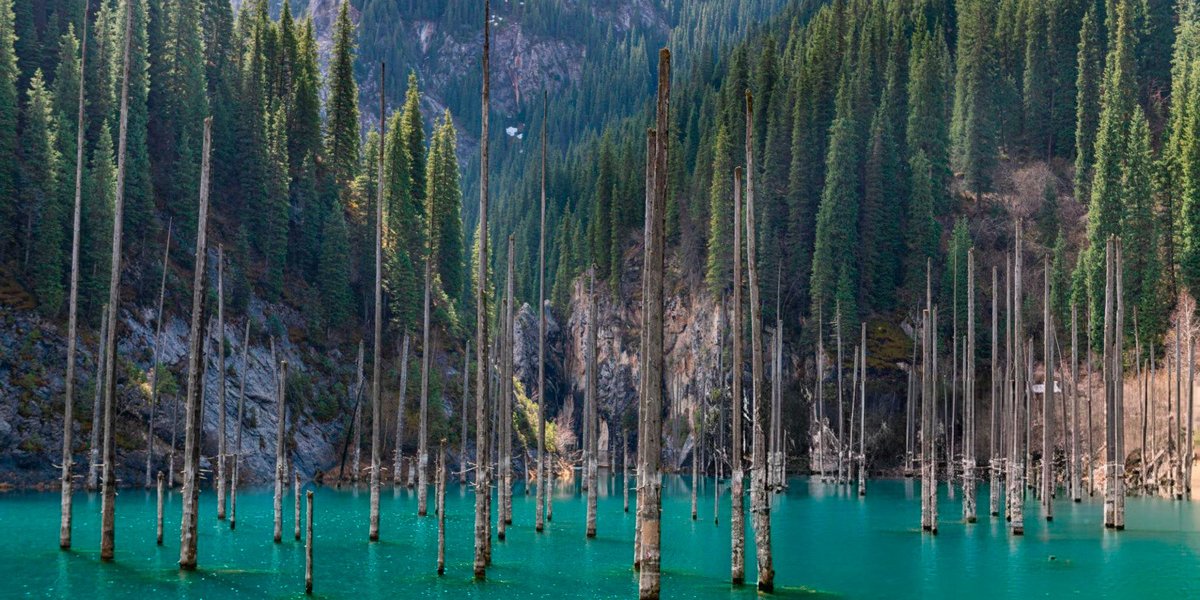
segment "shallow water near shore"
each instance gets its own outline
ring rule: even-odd
[[[1025,537],[1011,538],[1002,519],[987,517],[988,490],[981,485],[979,523],[970,526],[961,521],[961,491],[952,500],[941,485],[939,535],[920,533],[918,481],[872,481],[865,499],[842,487],[796,477],[787,492],[773,497],[772,514],[777,597],[807,596],[858,598],[1200,597],[1200,503],[1131,497],[1124,532],[1102,529],[1100,495],[1078,504],[1059,498],[1053,523],[1046,523],[1035,500],[1029,496]],[[513,521],[505,541],[493,541],[493,564],[484,583],[472,581],[474,492],[455,483],[447,487],[447,574],[436,576],[437,525],[429,492],[430,517],[419,518],[414,490],[383,488],[380,543],[367,542],[369,495],[366,489],[314,487],[315,596],[345,598],[636,598],[637,580],[631,568],[634,512],[623,513],[619,476],[601,480],[597,539],[584,539],[586,497],[573,485],[556,487],[553,518],[542,535],[533,532],[534,498],[517,485],[513,500]],[[22,492],[0,494],[0,571],[5,577],[0,597],[75,598],[303,598],[304,544],[293,539],[293,499],[290,488],[284,503],[284,541],[273,544],[272,490],[259,488],[239,493],[237,530],[215,517],[215,495],[206,488],[201,495],[198,572],[184,573],[177,569],[181,499],[175,491],[165,501],[164,546],[154,545],[155,493],[122,489],[117,498],[116,561],[99,562],[99,495],[83,493],[76,495],[73,550],[58,550],[59,494]],[[729,485],[722,485],[719,522],[713,523],[713,480],[701,481],[698,520],[690,520],[690,477],[668,477],[664,494],[663,598],[754,598],[755,561],[748,517],[747,586],[729,586]]]

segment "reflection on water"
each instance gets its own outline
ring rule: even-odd
[[[788,493],[772,498],[777,597],[827,595],[850,598],[1092,596],[1140,598],[1200,596],[1200,580],[1194,576],[1200,552],[1200,506],[1194,503],[1135,498],[1129,500],[1126,532],[1104,531],[1099,497],[1077,504],[1059,500],[1053,524],[1040,519],[1031,495],[1025,537],[1011,538],[1002,520],[983,516],[975,526],[943,517],[936,538],[919,532],[919,501],[913,481],[872,481],[867,498],[859,498],[852,489],[794,478]],[[444,577],[436,576],[436,519],[416,517],[416,492],[402,487],[381,495],[381,542],[367,543],[369,496],[364,490],[315,488],[315,590],[319,596],[366,598],[628,598],[636,595],[636,580],[631,568],[634,511],[623,513],[620,476],[599,478],[598,538],[584,539],[585,501],[577,479],[555,489],[555,518],[542,535],[533,532],[534,500],[518,483],[513,496],[514,522],[505,541],[493,540],[493,565],[484,584],[472,581],[474,492],[452,482],[447,494],[447,565]],[[57,549],[58,499],[56,492],[0,494],[0,568],[9,576],[0,594],[24,597],[173,598],[303,597],[304,545],[285,534],[283,543],[274,545],[271,489],[239,490],[239,523],[236,532],[215,518],[215,498],[210,490],[202,492],[198,572],[178,572],[179,493],[171,493],[165,505],[164,546],[154,545],[154,492],[123,490],[117,500],[117,554],[115,563],[99,563],[99,499],[81,493],[76,501],[74,551],[62,552]],[[718,525],[712,517],[713,480],[701,481],[698,520],[690,520],[691,478],[669,477],[664,484],[663,589],[664,598],[754,597],[753,584],[734,590],[726,583],[729,569],[728,486],[723,485]],[[957,516],[961,511],[942,486],[941,516]],[[753,536],[748,531],[747,579],[754,580]],[[290,534],[293,520],[289,497],[283,515],[285,532]],[[987,488],[981,488],[979,506],[987,507]]]

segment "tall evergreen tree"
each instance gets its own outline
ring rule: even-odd
[[[46,87],[41,68],[33,72],[23,113],[21,133],[20,201],[26,213],[26,251],[24,263],[28,269],[38,301],[38,309],[47,316],[56,316],[63,305],[66,262],[64,250],[67,209],[58,187],[60,179],[60,157],[56,143],[57,134],[53,111],[53,95]]]
[[[14,46],[15,38],[13,0],[0,0],[0,248],[7,252],[15,249],[16,235],[20,225],[16,183],[17,153],[17,129],[19,102],[16,85],[18,77],[18,62]]]
[[[435,131],[427,164],[427,189],[426,196],[428,207],[427,217],[432,224],[431,231],[434,237],[430,248],[434,253],[434,263],[442,291],[448,298],[460,298],[464,289],[465,262],[461,213],[462,203],[457,156],[456,134],[451,116],[447,110]]]
[[[812,313],[835,314],[835,301],[841,301],[841,315],[852,323],[858,321],[857,297],[859,241],[856,232],[859,216],[859,197],[860,189],[858,144],[853,125],[849,117],[839,116],[831,128],[826,183],[817,217],[811,282]]]
[[[334,46],[329,68],[329,92],[326,110],[327,114],[326,153],[336,180],[342,187],[348,187],[358,174],[360,162],[360,130],[357,85],[354,78],[355,28],[349,17],[349,0],[343,0],[334,27]]]
[[[350,261],[350,247],[348,231],[341,206],[335,203],[327,215],[323,233],[318,272],[319,291],[326,322],[330,327],[339,328],[352,313],[352,300],[349,281]]]
[[[1104,68],[1103,39],[1100,25],[1099,4],[1096,0],[1090,0],[1080,29],[1077,54],[1076,113],[1076,151],[1074,188],[1076,200],[1085,204],[1091,200],[1091,181],[1095,159],[1095,146],[1100,114],[1100,97],[1102,74]]]
[[[713,147],[713,154],[711,186],[709,193],[709,211],[710,219],[709,228],[706,279],[710,290],[716,298],[728,287],[728,282],[732,280],[732,240],[734,223],[730,221],[729,215],[733,214],[733,184],[732,145],[724,124],[719,124]]]
[[[950,179],[948,136],[948,98],[947,89],[950,72],[948,52],[940,28],[927,29],[918,21],[912,40],[912,48],[910,56],[908,90],[909,110],[906,136],[909,156],[914,156],[918,151],[923,152],[930,163],[936,212],[940,213],[949,209],[949,200],[946,192]]]
[[[990,171],[995,161],[997,151],[994,121],[996,106],[994,95],[999,84],[993,37],[995,28],[995,2],[991,0],[959,0],[958,5],[958,33],[956,59],[955,99],[951,125],[954,169],[962,172],[967,189],[977,194],[990,189]]]
[[[927,260],[936,257],[941,237],[941,227],[936,218],[933,173],[933,167],[923,151],[919,150],[910,160],[910,168],[912,175],[912,188],[908,214],[906,220],[906,242],[905,279],[906,299],[910,304],[918,301],[924,294]]]

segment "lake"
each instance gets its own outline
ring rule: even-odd
[[[1031,494],[1027,501],[1026,536],[1012,539],[1003,520],[987,517],[987,487],[980,486],[981,521],[971,526],[961,522],[960,491],[951,499],[941,485],[939,535],[920,533],[919,481],[872,481],[865,499],[845,488],[794,477],[787,493],[775,496],[772,510],[777,597],[819,596],[857,598],[1200,597],[1200,505],[1148,497],[1129,499],[1125,532],[1103,530],[1100,495],[1078,504],[1059,498],[1053,523],[1045,523]],[[430,491],[430,517],[417,518],[415,492],[385,486],[381,504],[381,542],[367,542],[368,490],[315,488],[315,596],[350,598],[634,598],[638,584],[631,568],[634,512],[623,513],[619,477],[601,482],[597,539],[585,540],[585,496],[565,482],[555,489],[554,518],[541,535],[533,531],[534,501],[518,484],[513,499],[514,522],[505,541],[493,541],[493,564],[484,583],[472,580],[474,492],[453,482],[447,489],[447,574],[436,576],[436,523]],[[292,539],[292,495],[284,503],[284,542],[273,544],[272,490],[263,488],[240,492],[237,531],[215,518],[215,495],[202,491],[198,572],[177,570],[181,500],[176,491],[166,501],[163,547],[154,545],[155,493],[122,489],[117,500],[116,561],[99,562],[99,495],[77,494],[73,551],[58,550],[59,494],[18,492],[0,494],[0,567],[7,576],[0,597],[133,599],[162,598],[303,598],[304,544]],[[729,486],[723,485],[718,524],[713,523],[713,480],[702,481],[698,520],[690,519],[690,477],[667,477],[664,495],[663,598],[754,598],[753,537],[748,528],[746,587],[729,586]]]

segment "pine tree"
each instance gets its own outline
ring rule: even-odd
[[[835,314],[835,300],[842,300],[841,313],[849,322],[857,322],[857,258],[861,240],[857,240],[856,231],[859,215],[859,157],[857,151],[858,142],[850,118],[840,116],[833,124],[827,162],[827,178],[817,218],[813,260],[811,290],[812,300],[811,313]]]
[[[56,126],[53,113],[53,95],[46,87],[42,71],[38,68],[31,79],[22,118],[20,176],[21,204],[27,212],[27,252],[25,260],[38,302],[39,311],[48,316],[56,316],[62,306],[64,295],[66,222],[67,208],[59,191],[60,167]]]
[[[910,56],[908,89],[909,107],[906,136],[909,156],[914,156],[919,151],[924,153],[931,167],[935,210],[940,214],[949,208],[949,199],[944,191],[948,186],[950,179],[948,147],[948,131],[947,88],[950,70],[948,52],[939,27],[930,32],[918,21],[912,40],[912,48]]]
[[[1136,81],[1134,72],[1132,8],[1128,0],[1121,0],[1115,20],[1116,30],[1106,61],[1099,125],[1095,147],[1095,170],[1092,183],[1087,228],[1089,244],[1087,251],[1087,276],[1094,343],[1102,341],[1105,265],[1105,244],[1110,235],[1120,235],[1125,206],[1123,158],[1128,151],[1128,124],[1133,120],[1136,103]]]
[[[411,175],[413,198],[423,205],[427,188],[426,173],[426,151],[424,123],[420,110],[420,88],[415,72],[410,72],[407,87],[402,113],[400,131],[404,143],[407,148],[410,165],[408,171]]]
[[[710,291],[717,298],[727,287],[731,280],[733,223],[729,220],[729,215],[733,214],[732,163],[732,145],[725,127],[722,123],[718,128],[713,147],[712,180],[709,192],[709,210],[710,220],[709,227],[706,278]]]
[[[1100,112],[1100,86],[1103,67],[1102,36],[1097,1],[1091,0],[1082,22],[1077,54],[1076,113],[1076,153],[1074,191],[1077,201],[1086,204],[1091,198],[1090,187],[1095,156],[1095,144]]]
[[[612,247],[612,199],[614,187],[615,169],[611,139],[607,135],[601,142],[591,215],[589,222],[588,236],[590,241],[591,262],[597,266],[597,278],[604,280],[610,277],[609,269],[612,263],[612,256],[615,251]]]
[[[1159,259],[1157,227],[1154,202],[1156,196],[1153,187],[1154,158],[1152,152],[1148,122],[1140,106],[1135,105],[1132,119],[1128,125],[1128,139],[1122,172],[1122,181],[1124,212],[1120,228],[1123,248],[1143,250],[1123,253],[1124,267],[1124,290],[1129,304],[1137,308],[1139,333],[1142,339],[1153,339],[1166,330],[1165,307],[1162,301],[1162,272]]]
[[[872,241],[863,245],[862,274],[865,301],[869,309],[884,310],[894,308],[896,291],[900,279],[900,261],[904,254],[902,244],[903,195],[897,190],[902,173],[891,117],[890,100],[885,96],[873,119],[869,136],[864,174],[862,215],[858,239]]]
[[[336,328],[342,326],[351,315],[352,301],[349,281],[350,261],[350,248],[348,232],[341,205],[334,203],[325,220],[318,272],[318,277],[321,301],[325,314],[325,322],[330,326]]]
[[[428,218],[432,223],[434,262],[443,293],[450,298],[460,298],[464,288],[464,258],[461,210],[462,206],[462,196],[459,181],[456,134],[451,116],[447,111],[436,128],[427,167],[427,188]]]
[[[284,272],[286,267],[289,212],[289,184],[287,155],[286,113],[281,105],[269,116],[266,153],[268,161],[267,185],[263,205],[258,209],[262,211],[261,228],[257,234],[266,264],[266,276],[264,283],[267,298],[273,301],[282,297]]]
[[[298,46],[293,76],[294,90],[288,114],[288,123],[289,163],[294,170],[300,167],[306,156],[314,159],[322,153],[321,110],[319,95],[321,75],[318,60],[318,53],[312,19],[304,19],[297,42]]]
[[[121,0],[115,12],[117,16],[126,14],[126,2],[133,2],[134,13],[131,37],[130,57],[128,127],[126,144],[124,208],[124,235],[130,240],[133,250],[141,245],[141,240],[153,239],[155,229],[154,214],[154,202],[147,137],[148,115],[147,101],[149,74],[147,60],[148,53],[147,34],[147,0]],[[124,31],[122,18],[115,42],[118,49],[115,56],[123,55]]]
[[[116,169],[112,135],[108,123],[102,123],[97,144],[91,154],[82,206],[80,307],[79,314],[87,316],[87,322],[94,327],[100,325],[102,308],[108,297],[111,262],[112,223],[115,198]]]
[[[17,128],[19,103],[16,85],[18,76],[17,58],[14,46],[14,14],[12,0],[0,0],[0,248],[7,252],[15,248],[17,233],[21,225],[17,200]]]
[[[354,76],[355,30],[349,16],[349,0],[343,0],[334,27],[334,46],[329,68],[329,94],[326,111],[328,116],[327,127],[326,152],[337,182],[345,188],[357,177],[360,163],[358,92]]]
[[[999,84],[993,37],[995,25],[995,3],[991,0],[961,0],[958,4],[958,20],[959,30],[957,39],[955,97],[951,127],[955,169],[963,173],[965,186],[977,195],[990,189],[990,171],[996,159],[997,143],[994,122],[996,106],[994,94]]]
[[[926,260],[935,258],[940,243],[941,227],[935,217],[936,213],[933,186],[933,168],[923,151],[918,150],[909,162],[912,175],[912,188],[908,214],[906,220],[906,263],[905,285],[907,300],[914,302],[921,298],[924,292]]]

